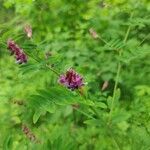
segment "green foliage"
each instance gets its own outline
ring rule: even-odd
[[[149,69],[150,63],[149,59],[150,57],[149,47],[150,37],[150,2],[147,0],[108,0],[104,1],[92,0],[87,1],[85,0],[0,0],[0,77],[0,149],[9,150],[35,150],[33,149],[46,150],[112,150],[149,150],[150,144],[150,83],[149,85],[150,73]],[[84,79],[85,84],[82,88],[73,91],[59,84],[58,80],[60,75],[65,73],[68,68],[74,68]],[[7,48],[7,39],[13,39],[24,51],[28,57],[28,63],[19,65],[15,63],[15,57],[11,56]],[[24,28],[27,24],[31,25],[33,33],[32,38],[27,38]],[[89,32],[91,28],[93,33]]]

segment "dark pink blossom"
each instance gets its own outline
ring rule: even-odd
[[[19,53],[19,55],[16,55],[16,59],[19,64],[26,63],[27,61],[27,56],[23,53]]]
[[[65,74],[60,76],[59,81],[59,83],[63,84],[63,85],[72,90],[77,89],[78,89],[82,86],[84,85],[83,80],[83,78],[72,69],[69,69]]]
[[[28,62],[27,61],[27,57],[25,53],[23,52],[23,48],[22,50],[13,40],[8,40],[7,42],[7,46],[11,53],[12,56],[14,53],[17,63],[19,63],[20,64]]]

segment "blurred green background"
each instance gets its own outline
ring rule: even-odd
[[[66,0],[0,0],[0,149],[5,150],[30,150],[34,149],[45,150],[49,149],[56,150],[72,150],[76,149],[85,150],[150,150],[150,53],[150,0]],[[102,102],[107,106],[110,97],[112,96],[117,72],[118,62],[121,62],[121,69],[118,86],[121,92],[118,104],[114,107],[113,124],[110,130],[106,126],[102,126],[100,121],[92,121],[82,113],[75,111],[71,105],[63,106],[57,108],[54,113],[43,112],[39,117],[39,119],[35,124],[32,120],[34,112],[28,105],[28,97],[33,94],[37,93],[36,89],[43,89],[46,87],[51,87],[57,84],[57,77],[47,69],[41,69],[45,59],[45,55],[48,51],[53,55],[49,60],[54,66],[58,72],[62,73],[66,70],[71,67],[75,68],[84,78],[87,83],[85,87],[89,97],[96,102]],[[14,58],[7,49],[7,40],[11,38],[16,41],[18,45],[24,49],[29,58],[27,66],[16,64]],[[28,40],[23,29],[26,24],[32,25],[33,37]],[[109,105],[108,108],[98,108],[99,115],[105,120],[109,111]],[[26,135],[22,129],[22,124],[25,124],[29,129],[31,133]],[[93,29],[100,38],[94,38],[88,30]],[[93,114],[86,106],[82,106],[81,110]],[[104,82],[108,82],[108,86],[104,91],[102,88]],[[123,41],[129,30],[129,34],[126,43]],[[118,49],[122,49],[122,55],[118,56]],[[36,140],[34,141],[29,138],[29,134],[32,138],[35,134]],[[41,63],[38,63],[33,59],[40,58]]]

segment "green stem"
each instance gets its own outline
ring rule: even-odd
[[[88,107],[94,112],[98,119],[99,117],[100,119],[100,116],[96,109],[94,107],[90,106]]]
[[[110,44],[99,35],[98,38],[100,40],[104,43],[108,45]]]
[[[150,33],[149,34],[145,36],[143,40],[142,40],[138,46],[138,47],[149,37]]]
[[[47,69],[48,68],[54,73],[58,76],[60,76],[60,74],[50,66],[47,64],[46,65]],[[27,51],[26,53],[27,55],[31,57],[36,61],[39,63],[41,62],[33,56],[31,56]]]
[[[122,149],[121,146],[116,138],[113,134],[110,128],[106,125],[108,129],[107,132],[109,136],[110,136],[113,141],[113,142],[118,150],[121,150]]]
[[[112,116],[114,104],[116,95],[116,91],[118,86],[119,79],[121,68],[121,64],[119,61],[118,66],[117,72],[116,79],[113,92],[113,96],[110,110],[109,115],[108,124],[110,124]]]
[[[95,108],[91,106],[88,107],[94,112],[98,119],[99,118],[100,118],[99,114]],[[85,98],[86,101],[86,97],[83,93],[83,96],[78,89],[77,92],[81,97]]]
[[[105,121],[101,120],[106,128],[108,129],[107,132],[107,133],[111,138],[113,141],[113,142],[118,150],[121,150],[121,147],[118,141],[114,136],[112,132],[110,127],[109,127]],[[77,108],[74,109],[87,117],[96,120],[94,119],[97,119],[92,116],[81,110]],[[96,110],[96,108],[95,110],[92,106],[88,107],[92,110],[93,110],[93,111],[96,115],[99,119],[100,118],[99,114]],[[78,94],[81,95],[79,91],[78,90]]]
[[[112,115],[114,106],[114,104],[116,96],[116,91],[118,86],[120,73],[121,71],[121,63],[119,60],[118,65],[116,77],[114,88],[113,93],[112,101],[110,110],[108,120],[108,124],[112,123],[111,122]],[[131,31],[131,26],[129,26],[126,32],[123,42],[126,43],[127,39],[129,35],[130,29]],[[123,56],[122,55],[122,49],[120,49],[119,52],[119,57]],[[134,14],[131,14],[131,18],[132,16]]]
[[[58,76],[60,76],[60,74],[50,66],[46,64],[46,68],[47,67],[54,73]]]
[[[94,119],[96,119],[94,117],[81,110],[77,108],[74,109],[76,110],[89,118]]]
[[[129,26],[125,35],[125,37],[123,41],[125,44],[129,35],[130,29],[131,31],[131,26]]]

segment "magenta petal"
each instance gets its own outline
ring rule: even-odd
[[[27,57],[25,53],[23,51],[14,41],[10,40],[7,41],[7,46],[11,53],[12,54],[14,54],[17,62],[19,62],[19,64],[26,63],[27,61]]]
[[[83,78],[72,69],[69,69],[66,73],[66,74],[60,76],[59,81],[59,83],[63,84],[65,86],[70,89],[75,90],[73,89],[77,89],[84,85],[83,80]]]

